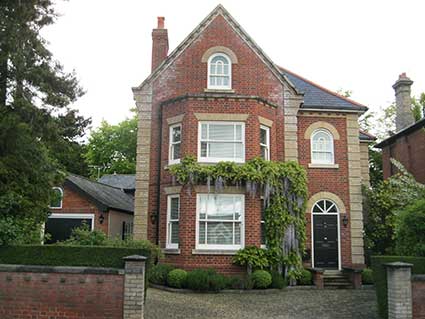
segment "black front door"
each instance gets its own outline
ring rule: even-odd
[[[338,230],[337,215],[313,215],[314,257],[314,267],[319,268],[329,268],[338,269]]]

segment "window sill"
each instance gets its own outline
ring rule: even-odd
[[[228,250],[210,249],[193,249],[192,251],[192,255],[236,255],[238,251],[239,250]]]
[[[308,163],[308,168],[312,168],[327,169],[338,169],[339,167],[339,165],[337,164],[318,164],[310,163],[309,165]]]
[[[205,87],[204,92],[209,93],[235,93],[235,90],[231,89],[214,89],[206,88]]]
[[[180,249],[178,248],[163,248],[162,251],[165,254],[169,254],[176,255],[180,254]]]

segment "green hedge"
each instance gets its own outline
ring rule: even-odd
[[[134,255],[142,255],[149,258],[151,252],[147,249],[133,248],[122,248],[99,246],[71,246],[49,245],[26,245],[24,246],[0,246],[0,264],[44,265],[49,266],[79,266],[96,267],[119,268],[124,268],[124,264],[123,257]]]
[[[379,314],[381,318],[388,318],[387,286],[387,281],[386,268],[383,264],[400,261],[413,264],[412,273],[415,274],[425,274],[425,257],[395,256],[372,256],[371,261],[373,273],[373,277],[375,285],[378,303]]]

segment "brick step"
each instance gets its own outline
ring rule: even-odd
[[[352,289],[353,287],[351,283],[330,283],[326,284],[325,282],[324,287],[324,288],[335,289]]]

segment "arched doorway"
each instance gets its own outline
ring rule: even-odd
[[[317,268],[340,269],[340,236],[339,213],[339,209],[335,202],[328,199],[321,199],[314,204],[312,208],[312,265]]]

